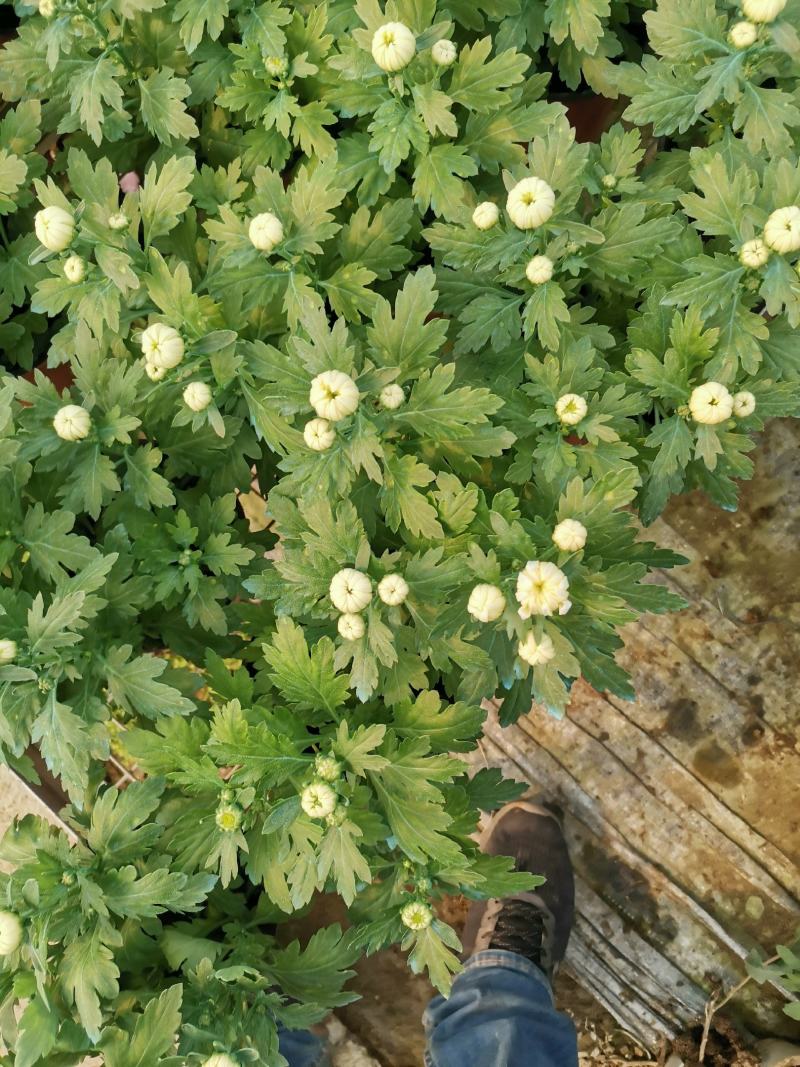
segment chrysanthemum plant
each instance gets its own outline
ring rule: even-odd
[[[479,816],[520,792],[489,769],[469,778],[458,755],[477,744],[486,697],[501,697],[505,722],[539,704],[563,714],[574,679],[631,698],[630,680],[615,660],[621,624],[680,602],[646,575],[681,561],[637,535],[674,493],[697,486],[730,509],[764,418],[797,410],[800,369],[800,179],[795,75],[800,41],[782,0],[628,6],[588,3],[306,3],[170,0],[40,0],[38,10],[19,4],[20,28],[0,54],[0,179],[3,376],[0,380],[0,752],[17,772],[33,778],[32,744],[69,797],[68,835],[27,819],[2,846],[17,872],[0,882],[0,1019],[16,1067],[73,1062],[101,1050],[109,1067],[148,1063],[279,1064],[277,1026],[306,1026],[348,997],[341,989],[359,952],[398,942],[445,992],[458,965],[456,936],[434,911],[440,895],[495,896],[533,884],[501,859],[481,856],[472,838]],[[562,104],[545,98],[558,82],[623,96],[624,119],[594,144],[577,143]],[[287,946],[279,923],[328,889],[341,895],[351,924]],[[111,750],[143,780],[121,793],[103,774]]]

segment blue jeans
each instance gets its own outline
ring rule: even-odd
[[[456,977],[450,998],[436,997],[427,1008],[424,1019],[427,1040],[426,1067],[578,1067],[576,1033],[569,1017],[555,1010],[549,984],[543,973],[524,957],[508,951],[490,950],[478,953],[469,959],[463,972]],[[317,1067],[323,1062],[321,1046],[317,1043],[315,1054],[310,1046],[295,1050],[295,1041],[309,1038],[308,1034],[286,1033],[281,1036],[280,1049],[292,1067]]]

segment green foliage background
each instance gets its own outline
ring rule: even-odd
[[[48,18],[19,3],[20,29],[0,53],[0,344],[0,638],[17,642],[16,658],[0,668],[0,756],[21,774],[35,774],[26,750],[34,743],[69,795],[76,841],[26,820],[2,846],[18,872],[2,881],[1,906],[23,918],[23,943],[0,970],[2,1031],[15,1067],[73,1063],[100,1049],[109,1067],[137,1064],[137,1048],[158,1049],[147,1063],[194,1064],[215,1050],[277,1066],[276,1024],[302,1028],[348,997],[341,989],[359,952],[399,942],[443,990],[458,967],[456,935],[438,919],[421,932],[403,926],[401,907],[451,892],[495,896],[527,884],[471,841],[479,815],[519,793],[489,770],[469,779],[457,755],[476,745],[485,697],[502,696],[506,722],[538,702],[560,715],[574,678],[631,698],[630,681],[614,659],[624,622],[681,604],[646,575],[681,560],[637,536],[636,516],[652,522],[672,494],[699,486],[724,508],[736,507],[736,480],[750,476],[753,435],[768,417],[797,412],[800,374],[798,253],[772,254],[760,269],[746,269],[737,255],[777,208],[800,204],[797,0],[741,50],[726,35],[741,15],[733,3],[484,0],[302,3],[177,0],[58,0]],[[476,624],[465,609],[475,583],[500,584],[511,605],[517,572],[533,559],[556,562],[569,578],[571,611],[533,624],[555,647],[553,660],[530,669],[515,651],[530,627],[510,606],[496,623]],[[371,601],[362,639],[342,641],[327,589],[341,568],[404,576],[410,592],[402,607]],[[323,454],[304,445],[311,379],[334,368],[356,380],[362,401]],[[329,888],[343,896],[353,928],[321,931],[305,949],[278,946],[273,926]],[[687,407],[693,387],[712,380],[756,396],[755,413],[714,426],[694,423]],[[552,217],[536,230],[517,230],[504,211],[508,188],[530,174],[545,179],[557,196]],[[572,90],[603,93],[622,116],[595,144],[577,144],[563,101]],[[186,358],[159,382],[145,376],[140,335],[155,320],[181,331]],[[390,18],[414,30],[418,53],[402,72],[386,76],[369,53],[373,32]],[[299,796],[325,754],[339,763],[337,817],[319,821],[302,812]],[[34,213],[50,205],[73,211],[77,230],[68,252],[48,254],[33,234]],[[282,220],[284,240],[267,256],[248,241],[248,220],[267,210]],[[90,436],[66,443],[53,430],[55,412],[69,402],[91,412]],[[111,750],[149,775],[122,793],[102,783]],[[550,539],[556,521],[575,517],[589,531],[585,550],[563,554]],[[554,403],[570,391],[586,397],[589,412],[575,428],[561,426]],[[210,385],[213,404],[194,414],[181,401],[189,380]],[[502,208],[498,226],[482,232],[470,220],[476,203],[489,199]],[[554,278],[532,288],[524,268],[535,253],[555,261]],[[429,48],[444,36],[459,48],[451,68],[436,66]],[[400,384],[406,401],[388,411],[376,399],[386,384]],[[63,276],[68,253],[87,261],[81,282]],[[121,194],[119,176],[133,170],[141,186]],[[60,391],[45,372],[61,369],[70,385]],[[231,808],[237,825],[224,830],[216,816]],[[17,1026],[12,1007],[30,998]]]

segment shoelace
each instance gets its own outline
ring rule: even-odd
[[[546,948],[546,921],[542,910],[528,901],[511,900],[504,903],[496,919],[489,947],[513,952],[526,958],[544,970],[549,966],[549,954]]]

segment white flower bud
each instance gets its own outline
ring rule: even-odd
[[[16,642],[10,639],[0,639],[0,666],[6,665],[14,661],[16,657],[18,647]]]
[[[65,250],[70,244],[74,235],[75,225],[72,213],[58,206],[49,206],[37,212],[34,221],[35,232],[38,240],[48,251],[59,252]]]
[[[746,391],[739,391],[733,397],[733,414],[738,418],[744,418],[749,416],[755,411],[756,405],[756,399],[752,392]]]
[[[145,373],[150,380],[156,382],[162,380],[166,375],[167,369],[163,367],[157,366],[149,360],[145,360]]]
[[[573,393],[569,393],[561,396],[556,403],[555,408],[556,413],[563,425],[576,425],[586,416],[588,409],[588,405],[584,397]]]
[[[128,228],[130,223],[127,215],[123,212],[118,212],[109,216],[108,223],[109,228],[115,231],[122,231]]]
[[[283,224],[272,212],[264,212],[252,218],[248,228],[248,237],[253,246],[259,251],[270,252],[282,241],[284,234]]]
[[[353,612],[346,612],[340,615],[337,624],[338,633],[344,640],[351,641],[359,640],[365,634],[365,624],[361,615]]]
[[[529,177],[518,182],[507,196],[507,211],[514,225],[523,230],[536,228],[548,220],[554,211],[555,195],[551,187],[539,177]]]
[[[335,429],[327,419],[315,418],[306,423],[303,432],[304,441],[308,447],[314,451],[321,452],[327,450],[333,445],[336,436]]]
[[[18,914],[5,910],[0,910],[0,957],[7,956],[16,951],[22,941],[22,924]]]
[[[742,20],[734,24],[730,29],[728,35],[728,39],[731,45],[738,49],[744,49],[750,47],[756,40],[758,31],[757,27],[753,22]]]
[[[341,371],[331,370],[319,374],[312,380],[308,400],[318,416],[336,422],[354,413],[358,407],[360,395],[358,388],[350,376]]]
[[[223,804],[217,810],[215,814],[215,823],[220,830],[225,833],[231,833],[240,828],[242,816],[242,810],[236,804]]]
[[[312,818],[323,818],[331,814],[337,806],[337,794],[329,784],[322,782],[314,782],[305,788],[301,794],[301,807],[305,814]]]
[[[402,23],[396,22],[389,22],[378,29],[373,36],[371,49],[373,58],[378,66],[383,70],[391,73],[403,69],[414,57],[416,50],[416,38],[412,31]]]
[[[345,568],[336,573],[331,581],[329,588],[329,594],[331,601],[336,609],[344,613],[358,613],[368,606],[372,597],[372,583],[368,576],[362,572],[352,568]]]
[[[70,282],[74,284],[80,283],[85,277],[85,262],[82,257],[75,255],[71,255],[65,261],[63,265],[63,272],[66,279]]]
[[[555,655],[555,648],[550,637],[545,634],[538,642],[532,631],[518,645],[518,654],[521,659],[532,666],[544,664],[552,660]]]
[[[689,402],[689,409],[694,421],[700,424],[716,425],[730,418],[733,410],[733,398],[726,387],[719,383],[711,381],[693,389]]]
[[[765,23],[772,22],[783,10],[786,4],[786,0],[742,0],[742,10],[745,16],[753,22],[760,23]]]
[[[418,902],[410,902],[404,906],[401,912],[401,920],[406,927],[414,931],[420,931],[429,927],[433,920],[433,913],[431,909],[428,905]]]
[[[161,369],[167,370],[176,367],[184,358],[184,343],[178,331],[172,327],[162,323],[154,323],[143,331],[141,339],[141,348],[146,361]]]
[[[315,773],[317,777],[323,781],[330,782],[336,781],[341,777],[342,771],[342,764],[332,755],[316,755],[315,762]]]
[[[601,183],[604,188],[610,191],[616,188],[617,184],[617,178],[614,174],[608,173],[602,176]]]
[[[587,529],[582,523],[573,519],[567,519],[558,523],[554,529],[552,536],[552,540],[559,549],[565,552],[575,552],[580,550],[585,546],[587,538]]]
[[[559,613],[568,600],[569,582],[562,570],[553,563],[544,561],[529,561],[517,577],[516,598],[521,606],[518,613],[522,619],[535,615],[548,616]]]
[[[473,619],[485,623],[494,621],[502,615],[506,606],[506,599],[501,589],[495,585],[482,583],[475,586],[470,595],[467,607],[467,611]]]
[[[204,1060],[200,1067],[239,1067],[239,1064],[229,1055],[222,1053],[216,1053]]]
[[[406,599],[409,592],[408,584],[402,576],[398,574],[388,574],[382,578],[378,585],[377,590],[379,598],[386,604],[392,606],[400,606]]]
[[[485,201],[478,204],[474,210],[472,216],[472,220],[475,226],[481,230],[488,230],[494,227],[498,221],[500,213],[499,208],[496,204],[490,201]]]
[[[190,382],[183,391],[183,399],[186,405],[194,412],[200,412],[209,406],[212,401],[212,392],[209,386],[203,382]]]
[[[38,7],[39,14],[43,17],[48,19],[52,17],[55,12],[55,0],[39,0]]]
[[[402,388],[399,384],[393,383],[384,387],[379,394],[379,402],[382,407],[388,410],[395,410],[403,404],[405,399],[405,395]]]
[[[53,426],[56,433],[62,439],[73,442],[81,440],[87,437],[91,428],[91,418],[89,412],[81,406],[71,404],[62,407],[57,412],[53,420]]]
[[[431,51],[432,57],[435,63],[440,66],[448,67],[454,63],[457,57],[457,50],[455,44],[446,38],[438,41],[432,46]]]
[[[788,253],[800,249],[800,207],[793,205],[778,209],[771,214],[767,220],[764,230],[764,240],[769,247],[780,253]]]
[[[765,243],[761,238],[754,238],[744,243],[740,249],[739,254],[739,259],[742,265],[750,269],[756,269],[761,267],[768,261],[770,253],[769,249]]]
[[[526,269],[526,276],[529,282],[534,285],[540,285],[549,281],[553,275],[554,266],[552,260],[548,257],[544,255],[536,255],[528,263]]]
[[[275,76],[280,76],[285,75],[288,71],[288,63],[285,57],[279,56],[269,56],[265,61],[265,66],[268,72]]]

